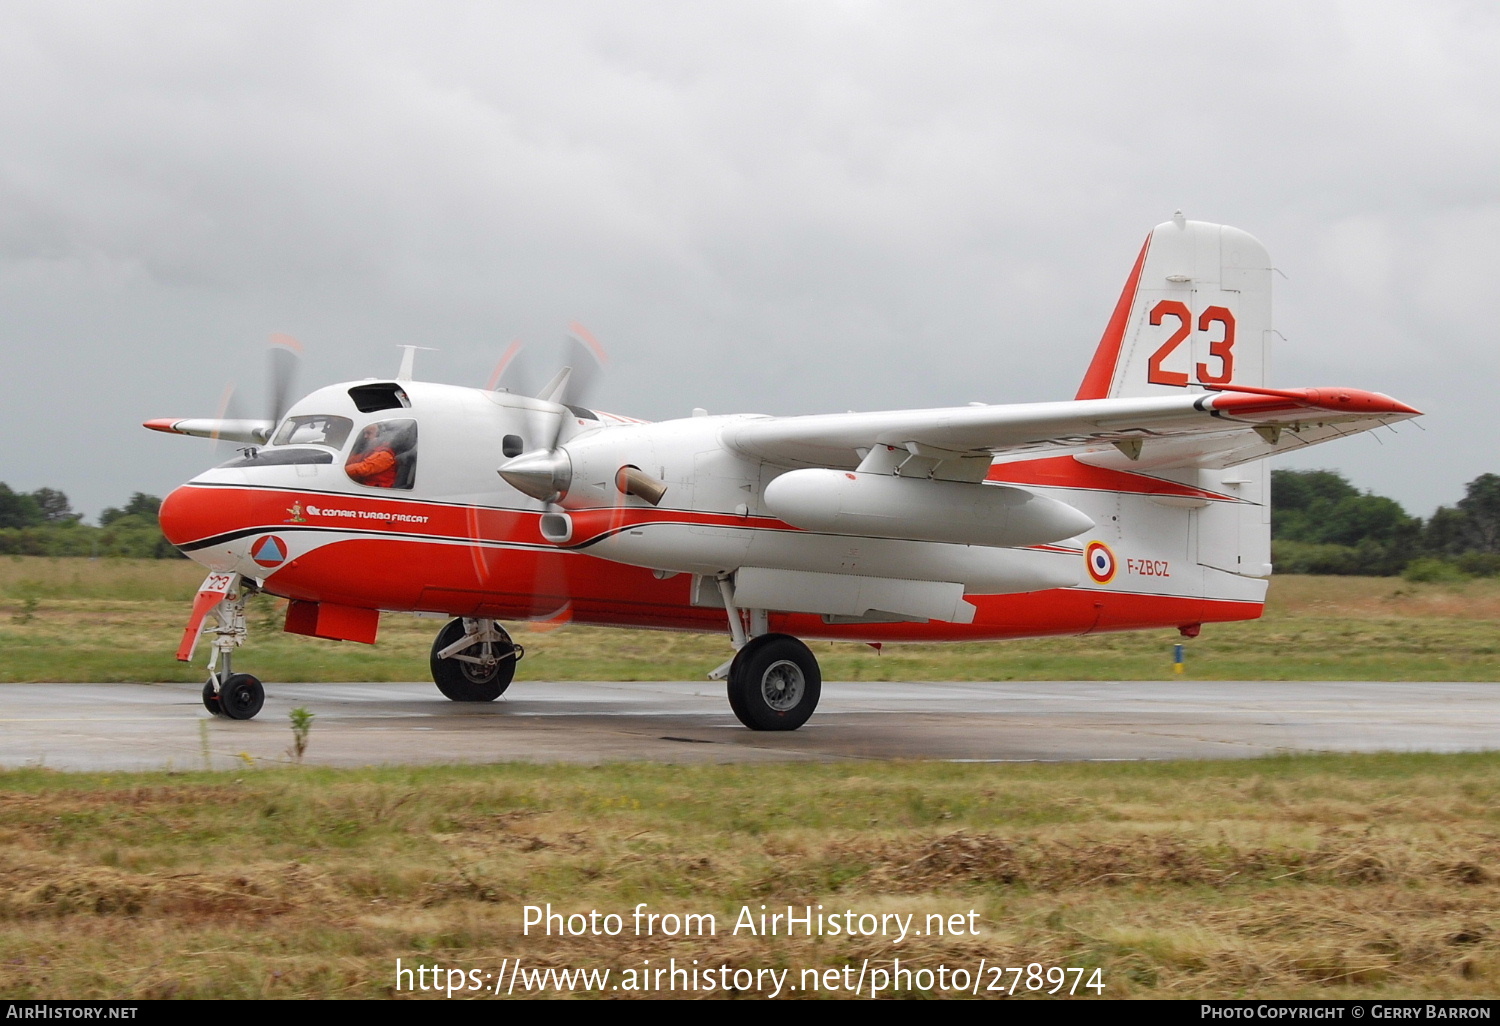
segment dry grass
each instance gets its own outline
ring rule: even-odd
[[[529,966],[639,968],[645,959],[793,969],[872,966],[1073,965],[1102,969],[1109,997],[1466,997],[1494,995],[1500,973],[1500,755],[1305,757],[1202,765],[971,766],[900,764],[661,767],[459,767],[341,772],[309,769],[180,775],[63,775],[34,770],[0,774],[0,997],[377,997],[393,994],[395,959],[485,973],[518,956]],[[1499,680],[1500,581],[1439,585],[1377,579],[1277,578],[1264,621],[1208,628],[1189,656],[1193,676]],[[0,560],[0,678],[194,680],[202,671],[170,661],[198,569],[182,562]],[[889,648],[881,658],[857,646],[819,646],[830,679],[1136,678],[1162,675],[1173,635],[1152,632],[1065,641]],[[253,609],[250,657],[269,680],[422,679],[435,621],[388,616],[375,649],[276,634],[274,605]],[[529,677],[654,679],[695,676],[723,657],[720,638],[581,629],[526,635]],[[766,905],[913,914],[978,912],[979,936],[786,939],[729,934],[739,907]],[[707,938],[522,936],[521,906],[550,903],[561,910],[713,912],[721,930]]]
[[[1274,578],[1268,597],[1267,618],[1332,617],[1343,619],[1423,619],[1436,618],[1470,621],[1500,622],[1500,579],[1482,579],[1445,583],[1411,582],[1398,577],[1370,578],[1282,576]]]
[[[67,776],[36,771],[5,773],[0,798],[0,993],[7,997],[390,996],[396,960],[493,973],[507,957],[535,966],[631,968],[666,962],[801,969],[901,962],[909,967],[1048,964],[1102,969],[1109,997],[1461,997],[1494,994],[1500,975],[1500,755],[1307,757],[1217,764],[741,766],[490,767],[360,771],[284,770],[227,775]],[[916,915],[977,912],[978,936],[770,938],[729,932],[741,905]],[[714,913],[720,927],[714,937],[523,936],[522,905],[550,903],[561,912],[629,912],[641,901],[654,911]]]

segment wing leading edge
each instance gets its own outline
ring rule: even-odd
[[[995,406],[746,419],[726,425],[723,441],[736,450],[779,466],[877,469],[869,464],[892,453],[926,462],[925,472],[946,464],[951,466],[1009,456],[1075,454],[1088,463],[1124,468],[1225,467],[1388,425],[1420,415],[1420,411],[1383,394],[1347,388],[1231,389],[1170,395]],[[979,480],[984,474],[938,472],[934,476]]]

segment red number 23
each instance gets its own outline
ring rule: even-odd
[[[1176,300],[1162,300],[1150,309],[1149,319],[1150,325],[1159,326],[1167,316],[1177,320],[1177,328],[1148,360],[1148,382],[1185,388],[1190,383],[1187,373],[1166,370],[1162,364],[1191,333],[1193,322],[1192,313],[1184,303]],[[1210,374],[1208,363],[1198,362],[1194,369],[1197,381],[1202,384],[1222,385],[1231,382],[1234,366],[1233,347],[1235,340],[1235,320],[1231,311],[1221,306],[1209,306],[1198,318],[1197,327],[1199,332],[1208,332],[1213,323],[1218,322],[1223,327],[1223,338],[1209,341],[1208,357],[1219,361],[1218,374]]]

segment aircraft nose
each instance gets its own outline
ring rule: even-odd
[[[175,489],[167,495],[160,508],[158,516],[161,530],[168,541],[179,546],[213,533],[209,519],[214,511],[208,507],[207,496],[204,490],[185,485]]]

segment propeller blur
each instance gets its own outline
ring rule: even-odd
[[[513,344],[485,390],[412,380],[410,350],[396,378],[328,385],[283,408],[290,369],[274,370],[268,418],[148,421],[154,430],[243,440],[252,447],[172,492],[160,511],[166,537],[208,570],[177,656],[189,660],[201,633],[213,638],[204,703],[214,713],[245,720],[259,712],[265,691],[254,675],[231,672],[231,656],[246,638],[245,598],[258,590],[288,599],[286,632],[373,643],[382,610],[449,615],[431,650],[436,686],[453,701],[492,701],[506,690],[524,653],[500,624],[527,620],[726,633],[734,655],[709,675],[726,680],[731,709],[752,730],[796,730],[816,709],[822,677],[805,638],[882,642],[998,639],[1170,627],[1195,636],[1203,624],[1259,617],[1270,573],[1268,457],[1412,418],[1419,412],[1385,395],[1351,388],[1270,388],[1265,378],[1271,332],[1271,260],[1258,241],[1237,229],[1177,217],[1149,234],[1073,401],[789,417],[733,414],[648,423],[579,405],[604,352],[585,328],[570,326],[576,357],[533,396],[500,388],[518,351]]]

